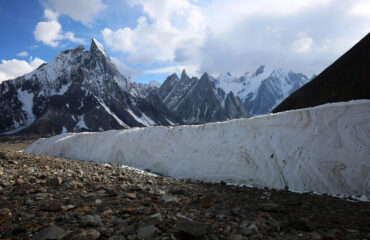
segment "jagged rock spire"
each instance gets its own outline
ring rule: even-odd
[[[94,38],[92,38],[90,48],[90,52],[93,53],[100,53],[104,55],[106,57],[108,57],[108,55],[105,50],[102,44],[99,42]]]

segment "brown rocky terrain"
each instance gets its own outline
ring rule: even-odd
[[[16,151],[28,146],[29,142],[13,141],[0,143],[0,239],[31,239],[35,240],[48,239],[109,239],[113,240],[128,239],[313,239],[331,240],[340,239],[370,239],[370,203],[307,193],[299,194],[284,190],[262,189],[246,187],[231,186],[224,183],[210,183],[186,180],[178,180],[116,165],[108,165],[21,153]]]

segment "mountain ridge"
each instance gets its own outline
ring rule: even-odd
[[[231,92],[231,91],[241,99],[246,110],[251,115],[260,115],[269,113],[272,109],[292,93],[311,80],[305,75],[301,73],[296,73],[292,71],[279,68],[274,69],[268,68],[264,65],[260,65],[252,74],[248,72],[239,77],[232,76],[231,73],[221,74],[212,80],[216,86],[222,88],[226,92]]]
[[[200,123],[216,121],[221,121],[236,118],[248,117],[248,115],[241,103],[240,99],[232,94],[226,94],[221,88],[217,88],[207,73],[204,73],[199,79],[195,77],[190,78],[187,74],[185,70],[183,70],[179,79],[175,73],[171,75],[166,79],[158,90],[158,94],[160,98],[170,111],[181,118],[186,123]]]

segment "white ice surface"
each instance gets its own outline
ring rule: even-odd
[[[370,197],[370,99],[343,103],[328,104],[317,107],[224,122],[192,126],[135,128],[119,131],[111,131],[96,133],[63,134],[47,139],[41,139],[32,144],[26,151],[37,154],[43,154],[74,159],[116,163],[160,173],[179,178],[190,178],[216,182],[221,180],[232,183],[274,188],[280,189],[286,186],[295,191],[311,191],[322,193]]]

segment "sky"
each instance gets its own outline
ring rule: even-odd
[[[58,52],[82,45],[88,50],[93,37],[103,44],[106,50],[123,74],[132,76],[138,82],[148,82],[153,79],[161,82],[172,72],[180,73],[184,68],[191,76],[198,76],[205,72],[215,75],[228,72],[238,77],[246,72],[253,72],[262,64],[274,68],[283,68],[309,75],[318,74],[349,49],[370,31],[370,0],[0,0],[0,82],[28,73],[44,62],[50,62]]]

